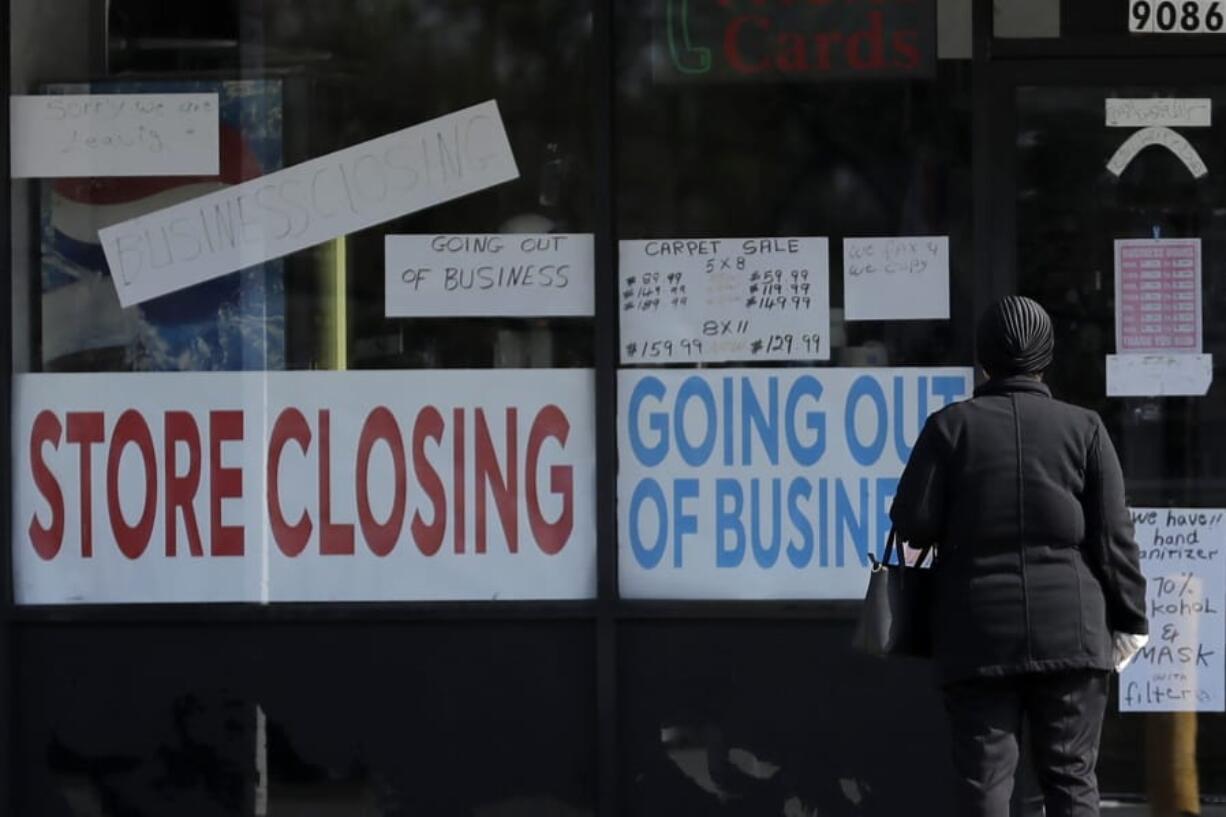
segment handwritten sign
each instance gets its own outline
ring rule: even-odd
[[[1213,356],[1208,354],[1125,354],[1107,356],[1106,378],[1108,397],[1141,396],[1205,396],[1213,381]]]
[[[948,319],[950,314],[949,287],[949,247],[948,236],[927,237],[849,238],[844,240],[844,303],[846,320]]]
[[[829,270],[827,238],[796,238],[704,239],[679,239],[620,242],[621,323],[621,360],[622,364],[781,360],[829,360]]]
[[[186,93],[182,94],[130,94],[14,96],[10,98],[11,174],[14,178],[195,175],[215,175],[219,172],[218,95],[214,93]]]
[[[518,172],[495,101],[489,101],[98,231],[121,303],[126,307],[443,202],[519,177]]]
[[[1212,100],[1208,98],[1145,98],[1139,99],[1109,98],[1105,100],[1106,123],[1107,127],[1135,127],[1140,128],[1154,126],[1179,127],[1211,127]]]
[[[1120,711],[1226,711],[1226,620],[1223,616],[1226,585],[1226,509],[1160,509],[1140,508],[1131,510],[1141,553],[1141,567],[1148,581],[1147,600],[1150,640],[1120,677]]]
[[[1144,128],[1134,133],[1120,146],[1107,163],[1108,170],[1115,176],[1120,176],[1142,150],[1155,145],[1165,148],[1175,155],[1195,178],[1199,179],[1208,174],[1208,167],[1200,155],[1187,139],[1179,133],[1165,126],[1153,126]]]
[[[1117,353],[1200,353],[1202,346],[1201,285],[1201,245],[1199,239],[1129,239],[1115,241],[1116,331]]]
[[[389,235],[385,237],[385,294],[386,314],[391,317],[477,316],[591,316],[594,310],[594,247],[592,234],[492,234],[488,235]]]

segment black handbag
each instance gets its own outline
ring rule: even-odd
[[[923,548],[913,567],[906,564],[903,545],[898,540],[895,531],[891,528],[881,562],[870,554],[872,565],[867,592],[853,640],[853,647],[862,652],[879,657],[894,656],[931,657],[932,637],[930,618],[934,579],[933,570],[921,567],[930,551],[930,547]],[[891,563],[891,556],[896,555],[896,563]]]

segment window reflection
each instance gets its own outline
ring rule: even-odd
[[[19,369],[52,371],[138,371],[311,368],[538,367],[592,365],[591,319],[385,318],[382,236],[394,233],[592,233],[590,11],[586,4],[566,2],[448,4],[426,0],[297,2],[179,4],[173,7],[149,0],[118,0],[107,5],[104,25],[77,3],[46,14],[15,14],[15,38],[46,42],[72,36],[86,45],[58,59],[19,51],[14,90],[21,93],[215,90],[223,93],[222,174],[217,178],[60,180],[33,185],[41,191],[24,211],[19,197],[14,227],[19,250],[34,234],[29,280],[18,285],[16,322]],[[97,228],[367,140],[490,99],[498,100],[522,178],[510,185],[435,207],[130,309],[120,309],[96,240]],[[92,79],[88,85],[60,81],[74,77]]]
[[[526,814],[574,817],[593,814],[595,738],[589,723],[594,706],[589,626],[582,623],[535,624],[213,626],[193,629],[190,639],[173,627],[36,628],[22,637],[20,744],[19,813],[49,817],[334,817],[414,817],[421,814],[521,817]]]
[[[638,0],[619,7],[617,38],[617,205],[619,237],[624,239],[789,236],[829,236],[834,363],[845,365],[961,364],[971,355],[967,327],[972,303],[970,169],[970,74],[967,62],[940,60],[933,80],[714,82],[661,80],[652,70],[661,46],[659,4]],[[842,241],[843,237],[950,235],[952,321],[842,322]]]

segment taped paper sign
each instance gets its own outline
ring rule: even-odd
[[[486,235],[390,235],[385,237],[385,313],[390,317],[496,316],[589,316],[593,314],[594,247],[592,234],[494,234]]]
[[[950,307],[949,297],[949,242],[946,236],[927,237],[851,238],[844,239],[844,303],[846,320],[948,319]]]
[[[905,462],[928,415],[972,393],[973,370],[962,368],[837,368],[805,369],[621,370],[618,382],[618,535],[620,591],[625,597],[713,599],[863,598],[872,553],[880,557],[890,525],[888,514]]]
[[[121,303],[126,307],[437,204],[519,177],[515,162],[495,101],[490,101],[204,196],[98,231]]]
[[[463,371],[198,373],[23,375],[14,380],[13,552],[14,590],[18,604],[545,599],[591,599],[596,585],[594,379],[590,369]]]
[[[11,174],[14,178],[217,175],[219,171],[219,105],[216,93],[187,93],[179,94],[103,94],[14,96],[10,98]]]
[[[1202,346],[1201,271],[1201,239],[1122,239],[1115,242],[1116,347],[1118,353],[1200,353]]]
[[[1131,511],[1141,552],[1141,568],[1147,579],[1147,613],[1151,639],[1119,678],[1120,711],[1226,711],[1226,619],[1223,615],[1226,585],[1226,509],[1166,509],[1136,508]]]
[[[830,359],[829,259],[827,238],[738,238],[620,241],[621,320],[621,362],[625,364],[695,362]]]
[[[1207,166],[1197,151],[1183,136],[1167,127],[1161,126],[1145,127],[1127,139],[1113,155],[1106,166],[1114,176],[1120,176],[1128,166],[1143,149],[1157,145],[1165,148],[1181,160],[1194,177],[1199,179],[1208,173]]]
[[[1142,98],[1138,99],[1108,98],[1105,103],[1107,127],[1132,127],[1141,128],[1154,126],[1175,127],[1211,127],[1212,100],[1208,98]]]
[[[1206,395],[1213,381],[1213,356],[1208,354],[1126,354],[1107,356],[1106,380],[1107,384],[1107,395],[1111,397],[1202,396]]]

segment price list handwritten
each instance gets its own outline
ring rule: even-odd
[[[621,363],[629,364],[775,360],[829,360],[829,258],[827,238],[790,238],[637,240],[620,242],[620,297]]]
[[[1115,245],[1116,258],[1117,350],[1120,354],[1164,352],[1199,353],[1202,347],[1201,316],[1201,248],[1199,239],[1160,239],[1156,240],[1116,240]]]

